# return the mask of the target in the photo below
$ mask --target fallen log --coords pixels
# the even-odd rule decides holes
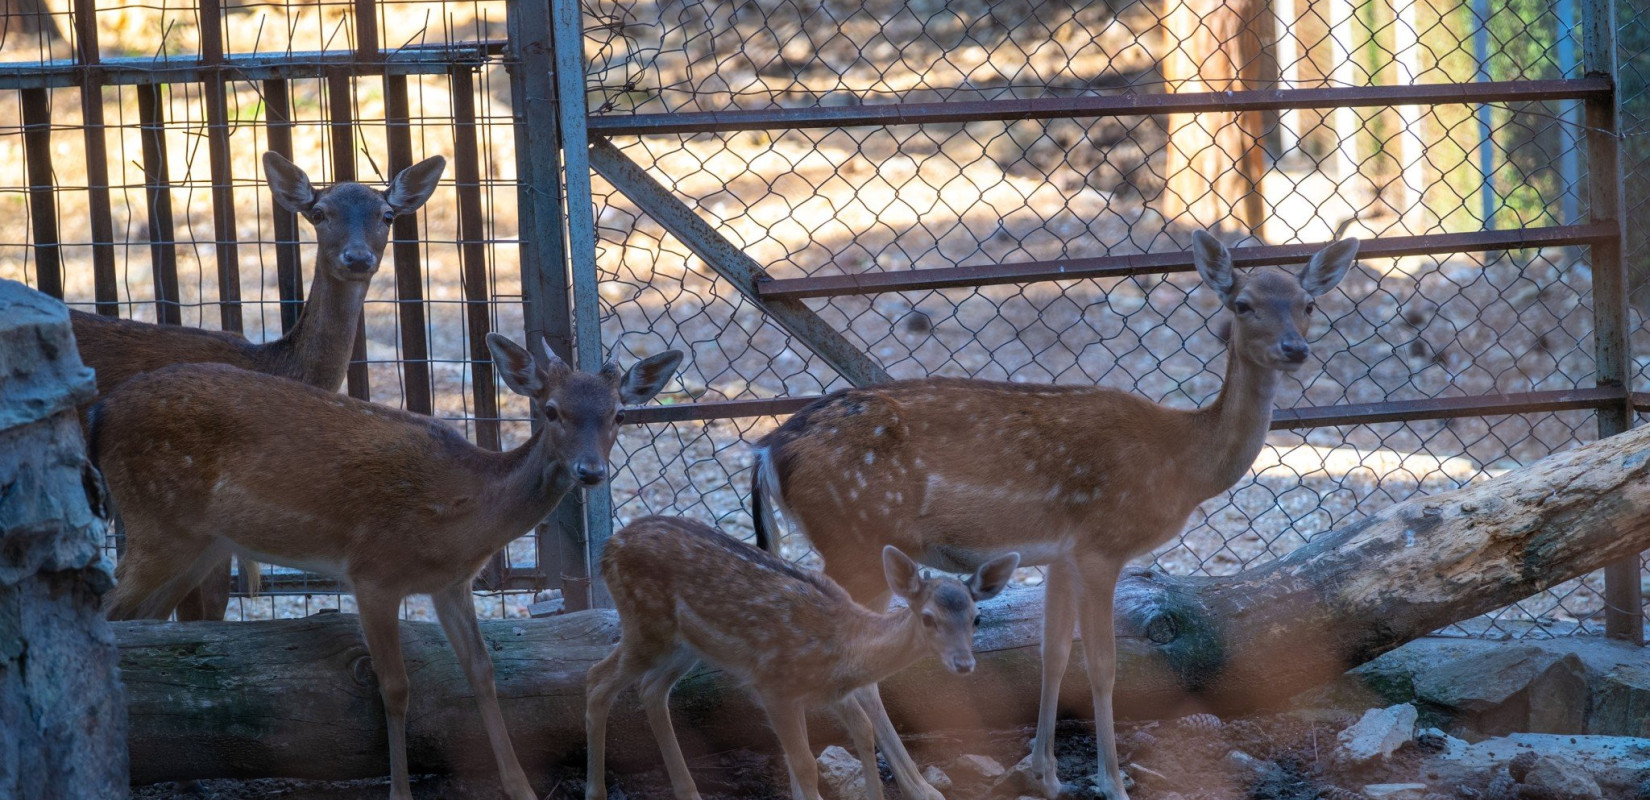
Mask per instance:
[[[1650,430],[1649,426],[1555,456],[1490,481],[1386,509],[1342,530],[1321,535],[1287,557],[1231,577],[1187,578],[1133,570],[1119,585],[1119,712],[1127,716],[1167,716],[1207,709],[1223,714],[1264,709],[1439,627],[1487,612],[1650,547]],[[203,777],[360,777],[386,774],[384,722],[368,659],[353,616],[326,614],[302,620],[254,623],[122,623],[116,626],[129,705],[131,764],[134,782]],[[583,753],[583,672],[607,652],[618,632],[612,612],[590,611],[556,618],[482,623],[497,671],[500,700],[518,750],[530,774]],[[975,730],[1024,724],[1034,719],[1039,671],[1040,591],[1022,589],[984,606],[977,673],[953,677],[930,659],[883,685],[895,722],[908,730]],[[435,624],[403,623],[404,648],[413,689],[409,720],[409,755],[415,771],[491,770],[486,742],[467,684]],[[740,746],[774,748],[762,714],[718,672],[702,669],[679,685],[672,707],[685,750],[702,753]],[[657,751],[632,693],[613,712],[609,758],[618,770],[658,762]],[[1087,708],[1086,683],[1074,658],[1061,704],[1079,716]],[[816,726],[820,744],[840,734],[822,717]]]

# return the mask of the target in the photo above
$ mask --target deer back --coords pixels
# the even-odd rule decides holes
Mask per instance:
[[[95,371],[99,393],[106,393],[138,374],[181,363],[221,363],[245,369],[255,369],[255,347],[237,334],[179,326],[159,325],[70,310],[70,317],[81,360]]]

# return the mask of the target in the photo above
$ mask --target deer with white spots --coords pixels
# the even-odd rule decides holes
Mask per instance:
[[[954,674],[973,671],[972,637],[978,622],[976,604],[1001,592],[1020,559],[1010,552],[980,564],[968,580],[923,577],[916,563],[892,546],[880,549],[878,575],[885,591],[900,596],[907,604],[892,611],[872,611],[858,604],[828,577],[802,569],[694,520],[650,516],[632,523],[608,540],[600,566],[619,613],[622,634],[616,650],[588,671],[586,717],[588,752],[586,800],[605,800],[605,742],[607,717],[616,694],[639,679],[642,703],[664,757],[676,800],[699,800],[668,714],[669,689],[703,657],[753,690],[778,735],[788,767],[794,800],[820,800],[816,760],[807,740],[805,711],[826,704],[838,713],[861,759],[868,800],[881,800],[882,794],[865,690],[920,659],[933,654]]]
[[[493,666],[476,620],[471,580],[493,554],[541,521],[571,488],[602,483],[625,405],[643,403],[658,393],[680,364],[681,352],[667,351],[642,360],[626,372],[611,362],[595,374],[572,370],[540,342],[537,356],[495,332],[486,339],[499,373],[510,390],[532,399],[538,424],[530,439],[508,453],[482,450],[441,420],[369,403],[289,380],[219,365],[177,365],[134,377],[98,403],[91,412],[90,456],[105,476],[114,508],[127,524],[127,550],[117,566],[117,584],[106,600],[110,619],[164,618],[184,593],[226,554],[325,573],[350,585],[386,713],[393,800],[411,800],[406,754],[406,719],[410,686],[400,647],[399,608],[409,594],[431,595],[436,614],[477,699],[505,791],[512,800],[537,800],[513,751],[496,696]]]
[[[811,540],[829,573],[857,600],[881,609],[888,594],[876,579],[878,552],[892,544],[938,570],[967,571],[1011,549],[1047,570],[1040,711],[1031,757],[1032,775],[1049,798],[1059,795],[1053,735],[1059,683],[1069,660],[1075,624],[1080,626],[1093,698],[1099,760],[1094,789],[1109,800],[1127,800],[1115,748],[1111,694],[1114,681],[1113,594],[1123,564],[1173,538],[1200,503],[1229,489],[1247,472],[1265,442],[1281,377],[1305,365],[1310,349],[1305,336],[1316,299],[1337,285],[1354,261],[1359,241],[1342,239],[1314,255],[1298,275],[1273,267],[1237,274],[1225,245],[1199,230],[1192,238],[1195,267],[1231,316],[1225,382],[1216,402],[1192,411],[1170,409],[1129,393],[1105,388],[1019,384],[936,378],[839,391],[807,406],[762,440],[754,473],[753,508],[759,543],[777,547],[775,509]],[[870,709],[880,735],[894,735],[879,702]],[[894,770],[916,770],[908,760]]]

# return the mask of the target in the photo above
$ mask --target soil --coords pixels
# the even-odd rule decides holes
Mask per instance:
[[[1120,724],[1118,728],[1119,754],[1134,782],[1131,800],[1346,800],[1363,797],[1363,786],[1385,783],[1427,783],[1422,752],[1408,744],[1386,760],[1358,768],[1335,760],[1336,734],[1356,720],[1351,714],[1283,713],[1222,721],[1205,714],[1176,720]],[[964,771],[948,767],[964,751],[989,756],[1011,769],[1028,751],[1032,728],[970,735],[966,751],[957,736],[931,735],[912,738],[907,743],[918,763],[946,768],[955,783],[944,794],[951,800],[1013,800],[1018,794],[1011,780],[996,787],[984,779],[968,780]],[[249,800],[254,797],[297,800],[378,800],[388,793],[388,779],[337,782],[284,780],[204,781],[191,790],[165,783],[135,789],[133,800]],[[742,750],[690,759],[690,766],[703,800],[782,800],[790,795],[782,757]],[[1092,725],[1068,720],[1058,728],[1060,773],[1069,784],[1062,800],[1091,800],[1079,785],[1096,764],[1096,745]],[[415,798],[491,798],[499,796],[492,776],[465,777],[414,776]],[[609,776],[609,793],[614,800],[671,800],[669,781],[661,768],[643,773]],[[1486,797],[1511,790],[1510,798],[1520,795],[1505,773],[1493,791],[1494,774],[1485,773],[1469,784],[1432,787],[1429,799]],[[547,800],[581,800],[585,786],[582,766],[572,762],[552,772],[539,786],[548,789]],[[904,800],[883,762],[884,795],[891,800]],[[1631,794],[1606,792],[1607,800],[1639,800]]]

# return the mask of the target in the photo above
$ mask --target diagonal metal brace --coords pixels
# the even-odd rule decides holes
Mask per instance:
[[[758,283],[770,279],[767,271],[715,229],[604,137],[592,137],[589,153],[590,165],[605,179],[684,244],[747,299],[855,386],[865,386],[891,380],[884,370],[799,300],[763,298],[758,292]]]

